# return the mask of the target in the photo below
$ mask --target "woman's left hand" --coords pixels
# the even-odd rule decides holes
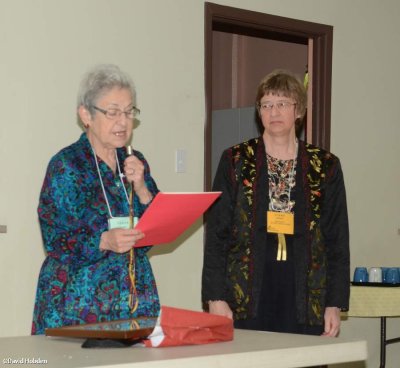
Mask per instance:
[[[142,162],[136,156],[132,155],[127,157],[124,163],[124,173],[129,183],[133,183],[135,193],[139,198],[140,202],[143,204],[147,204],[152,200],[153,196],[147,187],[145,182],[144,175],[144,166]]]
[[[322,335],[323,336],[335,337],[339,334],[341,321],[340,318],[340,309],[336,307],[326,307],[324,317],[324,331]]]
[[[135,191],[139,191],[145,186],[144,173],[144,165],[136,156],[132,155],[128,156],[124,162],[124,173],[128,181],[129,182],[134,184]]]

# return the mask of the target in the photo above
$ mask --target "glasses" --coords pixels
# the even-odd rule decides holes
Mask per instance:
[[[259,108],[261,109],[259,110],[271,112],[275,105],[278,111],[283,111],[288,110],[291,106],[295,106],[297,104],[287,101],[278,101],[280,102],[272,103],[259,103]]]
[[[109,119],[113,120],[119,118],[123,113],[127,119],[132,119],[141,112],[140,111],[140,110],[134,106],[127,110],[123,111],[117,108],[111,108],[106,110],[100,108],[96,106],[92,106],[93,108],[94,109],[102,113]]]

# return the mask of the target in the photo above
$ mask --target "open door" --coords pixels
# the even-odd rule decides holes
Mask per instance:
[[[206,103],[205,146],[205,190],[210,190],[215,169],[215,156],[213,150],[213,141],[217,139],[218,130],[213,129],[213,108],[215,104],[215,95],[219,93],[218,88],[218,79],[212,76],[215,72],[216,58],[222,55],[216,45],[223,37],[231,37],[232,50],[236,53],[232,59],[232,75],[227,77],[232,79],[227,94],[232,103],[232,108],[241,99],[247,97],[240,94],[243,88],[238,88],[241,70],[237,65],[252,63],[251,54],[246,52],[246,43],[251,44],[253,39],[259,42],[268,42],[289,49],[301,49],[300,53],[305,53],[304,72],[308,70],[309,84],[309,98],[307,114],[306,135],[306,140],[323,148],[329,149],[330,143],[331,72],[332,64],[332,43],[333,27],[329,26],[240,9],[209,3],[205,3],[205,81]],[[256,90],[251,87],[251,94],[255,94]],[[290,65],[285,69],[293,69]]]

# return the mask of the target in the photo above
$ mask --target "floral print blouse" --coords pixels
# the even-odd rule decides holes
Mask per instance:
[[[296,160],[293,159],[289,160],[284,160],[278,159],[267,154],[267,159],[269,182],[269,196],[270,200],[269,205],[269,210],[281,212],[293,212],[293,208],[295,203],[291,198],[292,189],[295,187],[296,168]]]
[[[92,149],[84,132],[78,141],[63,149],[52,158],[48,166],[40,196],[38,212],[46,256],[39,275],[32,326],[32,334],[43,334],[46,328],[77,324],[90,323],[146,316],[157,316],[159,311],[159,301],[156,284],[147,254],[149,247],[135,249],[136,287],[136,296],[138,300],[138,308],[132,313],[129,303],[131,285],[129,274],[129,253],[120,254],[109,251],[100,251],[99,246],[101,234],[108,229],[108,210],[102,189]],[[99,169],[113,216],[129,216],[129,206],[123,186],[124,184],[129,194],[130,187],[126,181],[122,181],[102,160],[98,157]],[[154,196],[158,191],[157,185],[150,174],[148,163],[139,151],[133,153],[143,162],[145,169],[145,181],[148,188]],[[134,201],[134,214],[140,217],[146,209],[135,196]],[[117,149],[118,161],[122,164],[126,157],[124,149]]]

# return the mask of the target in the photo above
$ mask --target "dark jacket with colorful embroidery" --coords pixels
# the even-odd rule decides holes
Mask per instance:
[[[265,257],[266,233],[266,212],[268,208],[268,175],[264,143],[262,138],[257,138],[230,148],[223,153],[214,181],[213,190],[222,191],[222,195],[209,211],[206,221],[206,239],[202,286],[202,301],[223,300],[227,301],[233,311],[235,319],[244,319],[253,317],[257,314]],[[336,306],[344,310],[348,309],[349,291],[349,235],[345,188],[339,159],[332,154],[314,146],[300,141],[299,145],[296,170],[295,234],[293,240],[295,263],[297,319],[299,323],[314,325],[322,325],[325,306]]]

